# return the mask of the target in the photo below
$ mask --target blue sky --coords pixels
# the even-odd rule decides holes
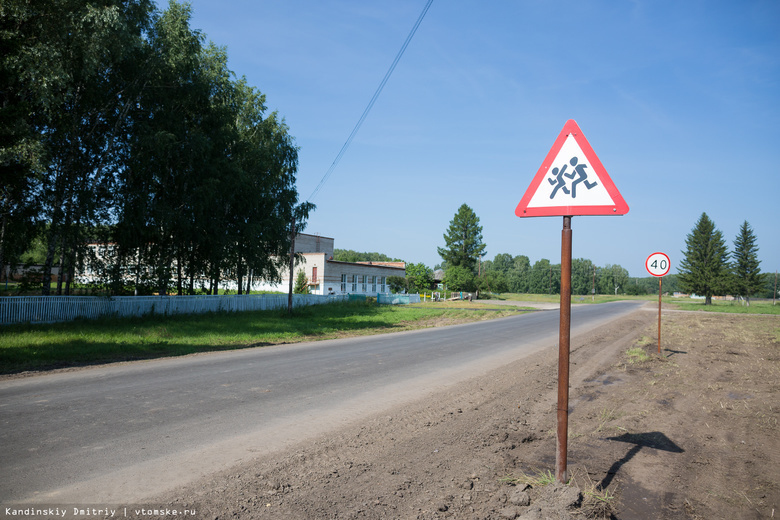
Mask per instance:
[[[313,200],[317,206],[306,231],[334,238],[337,248],[379,252],[432,267],[441,261],[436,248],[460,204],[467,203],[481,219],[488,260],[501,252],[560,262],[561,217],[517,218],[513,212],[567,119],[575,119],[630,208],[625,216],[573,217],[573,257],[590,259],[598,265],[620,264],[633,276],[647,276],[643,261],[656,250],[669,254],[676,273],[686,237],[703,211],[711,217],[731,248],[742,221],[749,221],[757,237],[762,271],[780,270],[780,232],[776,229],[780,171],[776,129],[780,108],[780,1],[490,1],[435,0],[401,60],[339,165]],[[425,5],[425,0],[361,1],[317,1],[193,0],[192,27],[203,31],[209,40],[227,48],[230,68],[266,95],[268,108],[284,117],[300,149],[298,187],[302,199],[308,199],[341,149]]]

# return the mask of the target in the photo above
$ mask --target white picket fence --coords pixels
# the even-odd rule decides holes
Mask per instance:
[[[27,323],[49,323],[70,321],[78,318],[91,319],[102,317],[130,317],[151,314],[173,315],[178,314],[195,314],[220,311],[233,312],[279,309],[288,306],[288,295],[186,296],[136,296],[102,297],[65,296],[32,297],[28,296],[0,297],[0,325]],[[349,295],[300,295],[294,294],[293,299],[293,307],[328,303],[347,300]]]
[[[419,294],[377,294],[377,303],[380,304],[399,305],[415,303],[420,303],[421,299]]]

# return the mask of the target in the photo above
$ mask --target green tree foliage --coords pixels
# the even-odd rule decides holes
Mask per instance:
[[[629,283],[629,274],[627,270],[619,265],[612,265],[608,264],[603,268],[597,270],[597,292],[601,294],[620,294],[627,293],[627,287]]]
[[[480,291],[546,294],[558,294],[560,290],[560,264],[552,265],[548,259],[540,259],[532,266],[528,257],[524,255],[513,256],[502,252],[491,261],[482,262],[482,274],[477,281]],[[595,288],[597,294],[623,294],[630,290],[634,294],[646,294],[657,290],[657,279],[655,289],[652,288],[652,276],[647,284],[644,279],[638,279],[633,288],[629,288],[634,281],[629,278],[628,271],[621,266],[608,264],[604,267],[597,267],[590,259],[572,259],[572,294],[582,295],[591,294],[594,287],[594,267],[595,269]]]
[[[141,63],[138,54],[153,5],[145,0],[99,0],[87,3],[71,0],[57,2],[10,0],[3,3],[1,20],[8,21],[2,37],[12,51],[3,68],[15,78],[10,83],[3,109],[14,121],[10,146],[3,143],[3,155],[18,159],[22,150],[27,161],[11,160],[18,172],[13,184],[35,195],[37,219],[49,222],[45,229],[47,251],[42,279],[48,280],[57,254],[61,276],[58,285],[58,293],[62,291],[62,275],[69,274],[70,280],[94,229],[110,219],[111,184],[120,167],[122,144],[127,131],[127,110],[133,105],[140,78],[135,72]],[[43,284],[43,294],[49,294],[49,282]]]
[[[485,272],[474,281],[476,281],[477,289],[482,293],[504,293],[509,291],[509,287],[506,275],[498,270],[492,269]]]
[[[308,278],[303,270],[298,270],[294,284],[293,293],[296,294],[309,294]]]
[[[463,204],[450,222],[449,228],[444,235],[445,247],[437,247],[438,253],[450,268],[457,266],[463,267],[474,273],[476,269],[478,259],[485,254],[486,245],[482,241],[482,228],[479,224],[480,220],[468,205]]]
[[[0,63],[0,266],[17,263],[28,247],[30,238],[37,234],[39,208],[35,188],[41,183],[43,152],[39,135],[36,129],[41,107],[36,91],[40,85],[26,79],[25,75],[40,62],[33,57],[34,51],[25,42],[34,41],[41,26],[41,18],[37,13],[44,1],[7,0],[0,4],[0,47],[2,54]]]
[[[500,253],[495,256],[493,261],[491,263],[490,268],[485,271],[493,269],[501,273],[506,274],[513,270],[515,267],[514,263],[515,261],[511,254],[505,253]]]
[[[728,268],[728,253],[722,233],[705,213],[702,214],[691,232],[686,237],[686,249],[682,252],[684,257],[680,265],[679,279],[682,289],[705,297],[705,305],[711,305],[713,295],[725,290],[727,282]]]
[[[387,282],[389,286],[392,293],[399,293],[407,291],[407,279],[402,276],[387,276]]]
[[[541,259],[533,264],[530,270],[528,278],[528,292],[534,294],[555,294],[560,292],[560,265],[552,265],[548,259]]]
[[[470,269],[464,266],[458,265],[452,265],[445,270],[444,283],[449,291],[462,291],[471,292],[477,290],[475,273]]]
[[[514,256],[512,269],[506,273],[508,286],[508,291],[516,293],[525,293],[530,292],[529,285],[530,281],[529,277],[531,269],[531,264],[529,258],[524,255]]]
[[[586,259],[576,258],[572,260],[572,277],[571,282],[572,294],[577,295],[582,295],[591,294],[594,288],[595,272],[595,267],[592,261]]]
[[[422,263],[410,263],[406,265],[406,288],[411,293],[419,293],[431,289],[433,285],[433,270]]]
[[[186,269],[191,256],[180,254],[194,235],[200,231],[210,239],[199,252],[208,260],[214,261],[223,243],[222,228],[207,226],[201,230],[192,229],[189,225],[203,215],[207,199],[212,205],[209,217],[222,217],[215,201],[220,195],[216,180],[207,175],[218,168],[214,163],[223,145],[218,134],[212,143],[209,136],[212,124],[218,130],[226,130],[227,124],[218,118],[225,115],[212,109],[211,88],[224,96],[226,84],[210,82],[215,73],[207,70],[209,66],[217,66],[214,59],[208,60],[202,47],[202,36],[189,29],[190,7],[172,3],[154,23],[149,37],[147,82],[133,115],[135,122],[129,145],[128,166],[122,173],[118,193],[122,204],[116,236],[121,256],[115,265],[125,264],[125,255],[140,255],[139,263],[148,267],[150,282],[162,294],[166,293],[174,272],[175,261],[179,269]],[[221,173],[226,177],[231,173],[223,169]]]
[[[4,183],[0,189],[0,262],[17,260],[39,234],[45,247],[44,280],[56,262],[69,281],[78,267],[88,258],[87,242],[111,242],[110,256],[94,262],[117,292],[130,288],[167,293],[173,280],[177,293],[192,292],[197,284],[215,292],[221,278],[229,276],[238,282],[239,294],[252,276],[279,281],[280,266],[273,259],[289,251],[293,215],[299,233],[314,205],[299,202],[295,182],[299,154],[285,122],[275,113],[266,113],[265,96],[228,70],[226,50],[204,42],[206,37],[190,28],[191,6],[172,1],[162,14],[147,0],[99,0],[87,3],[74,1],[8,0],[0,4],[0,38],[5,52],[0,67],[0,167]]]
[[[658,294],[659,285],[659,281],[658,277],[648,276],[640,278],[627,278],[626,284],[623,293],[631,295]],[[671,294],[682,290],[679,281],[679,275],[675,274],[670,274],[663,277],[662,282],[662,289],[664,294]]]
[[[761,293],[763,297],[772,299],[776,300],[778,296],[777,291],[777,284],[778,276],[777,271],[774,273],[767,273],[763,275],[764,283]]]
[[[757,256],[758,248],[753,230],[747,221],[744,221],[734,242],[732,270],[732,285],[736,296],[740,296],[746,299],[748,306],[750,302],[750,296],[760,291],[765,283],[760,271],[759,262]]]
[[[638,279],[634,279],[632,283],[631,281],[625,289],[625,294],[632,295],[644,295],[648,294],[647,287],[643,284],[638,284]]]
[[[359,252],[352,250],[338,249],[337,247],[334,251],[333,259],[337,261],[350,262],[402,262],[403,260],[395,258],[392,258],[384,254],[375,252]]]

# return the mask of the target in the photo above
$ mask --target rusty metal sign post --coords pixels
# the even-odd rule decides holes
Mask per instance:
[[[622,215],[627,213],[629,208],[574,119],[568,119],[515,210],[517,217],[563,216],[563,225],[561,247],[561,275],[558,377],[556,479],[560,482],[568,481],[567,462],[570,341],[571,301],[572,231],[571,225],[572,217],[582,215]]]
[[[665,253],[657,252],[650,255],[646,260],[645,265],[648,272],[659,279],[658,315],[658,354],[661,355],[661,316],[662,294],[662,279],[669,271],[671,266],[669,258]]]
[[[561,249],[561,275],[560,308],[559,343],[558,380],[556,463],[556,479],[560,482],[568,481],[567,470],[568,416],[569,385],[570,341],[571,294],[572,237],[571,216],[563,216],[563,223]]]
[[[662,277],[659,277],[659,287],[658,310],[658,331],[657,335],[658,339],[658,355],[661,356],[661,326],[662,304]]]

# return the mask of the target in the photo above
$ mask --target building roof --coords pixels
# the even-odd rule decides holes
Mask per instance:
[[[358,265],[367,267],[384,268],[396,269],[405,271],[405,262],[349,262],[339,261],[328,259],[327,262],[332,263],[347,265]]]
[[[387,267],[394,267],[405,268],[405,262],[396,262],[374,261],[358,261],[357,264],[370,265],[382,266]]]

